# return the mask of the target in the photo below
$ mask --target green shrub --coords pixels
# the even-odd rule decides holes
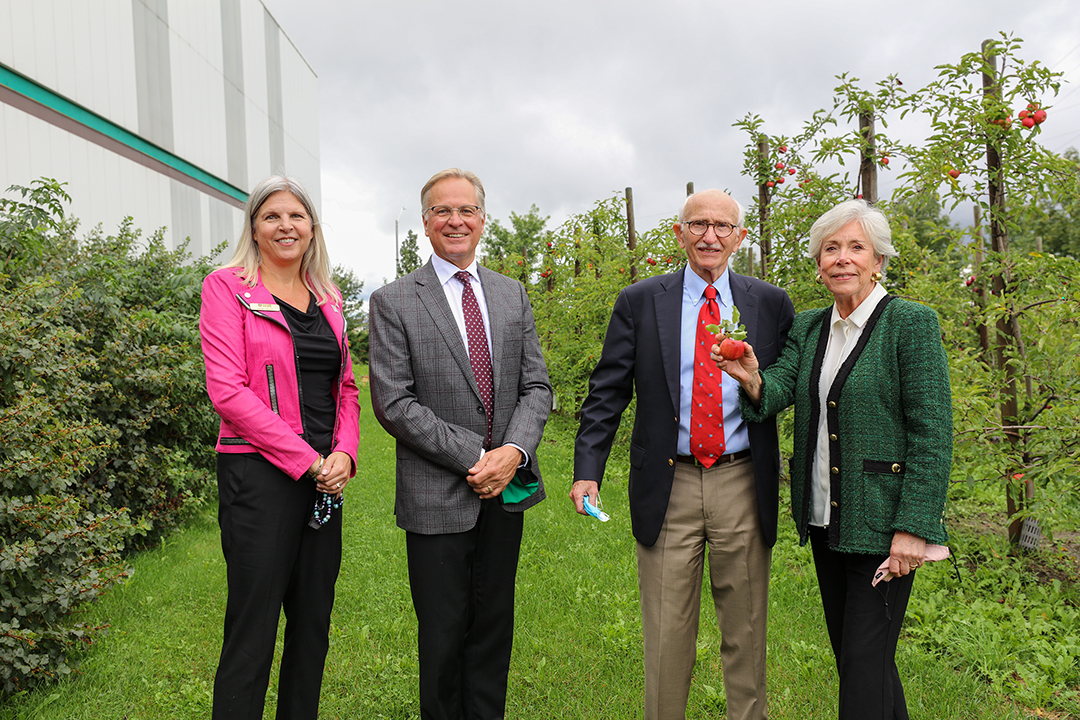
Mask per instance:
[[[78,498],[43,495],[20,498],[0,497],[0,526],[5,540],[0,550],[0,693],[10,693],[69,674],[71,670],[70,654],[91,642],[93,634],[102,629],[69,620],[77,606],[94,598],[107,587],[130,575],[120,555],[126,539],[134,531],[125,512],[97,514],[86,511]]]
[[[166,250],[160,232],[144,243],[127,219],[113,237],[96,231],[79,241],[75,223],[63,219],[64,192],[58,183],[42,180],[28,188],[13,188],[23,200],[0,199],[0,287],[0,437],[0,570],[0,693],[12,692],[70,672],[74,651],[89,644],[95,631],[71,619],[78,606],[127,576],[122,551],[154,543],[211,498],[213,449],[217,420],[207,399],[197,326],[201,280],[209,268],[206,260],[193,263],[184,250]]]

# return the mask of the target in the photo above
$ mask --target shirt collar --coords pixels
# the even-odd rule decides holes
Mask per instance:
[[[691,303],[697,305],[701,300],[707,284],[687,263],[684,269],[684,293]],[[716,288],[719,302],[726,307],[733,307],[733,302],[731,292],[729,267],[725,267],[724,273],[711,284]]]
[[[854,326],[861,328],[866,324],[879,302],[887,295],[887,291],[883,287],[881,283],[875,283],[874,287],[871,292],[863,302],[859,304],[853,312],[845,319],[841,319],[835,304],[833,305],[831,321],[830,325],[835,325],[838,320],[842,320]]]
[[[444,285],[458,272],[463,269],[434,254],[431,257],[433,267],[441,284]],[[478,268],[477,260],[474,259],[464,270],[468,272],[472,277],[479,281]]]

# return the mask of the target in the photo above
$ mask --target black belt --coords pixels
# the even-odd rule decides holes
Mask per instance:
[[[726,455],[724,455],[717,459],[713,466],[729,463],[749,457],[751,453],[750,449]],[[700,461],[693,455],[676,455],[677,462],[695,465],[699,467],[704,467]]]

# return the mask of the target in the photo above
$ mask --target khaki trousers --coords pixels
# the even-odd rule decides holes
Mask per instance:
[[[707,551],[711,589],[722,639],[721,654],[728,720],[760,720],[766,718],[766,632],[771,549],[766,547],[760,525],[752,462],[748,458],[707,469],[681,462],[676,464],[672,491],[661,532],[654,547],[637,546],[639,579],[644,639],[645,693],[645,720],[684,720],[692,672],[695,661],[703,571]]]

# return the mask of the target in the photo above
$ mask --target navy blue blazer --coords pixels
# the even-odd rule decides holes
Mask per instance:
[[[637,405],[630,447],[629,497],[633,534],[644,546],[654,545],[665,517],[674,475],[678,437],[680,340],[683,270],[673,273],[651,277],[623,289],[616,300],[600,358],[590,378],[588,395],[581,408],[581,420],[575,444],[574,479],[602,482],[605,467],[622,414],[637,391]],[[783,348],[794,317],[794,308],[786,292],[764,281],[730,272],[732,298],[763,369],[776,361]],[[776,543],[780,463],[775,417],[762,422],[747,423],[762,527],[768,547]]]

